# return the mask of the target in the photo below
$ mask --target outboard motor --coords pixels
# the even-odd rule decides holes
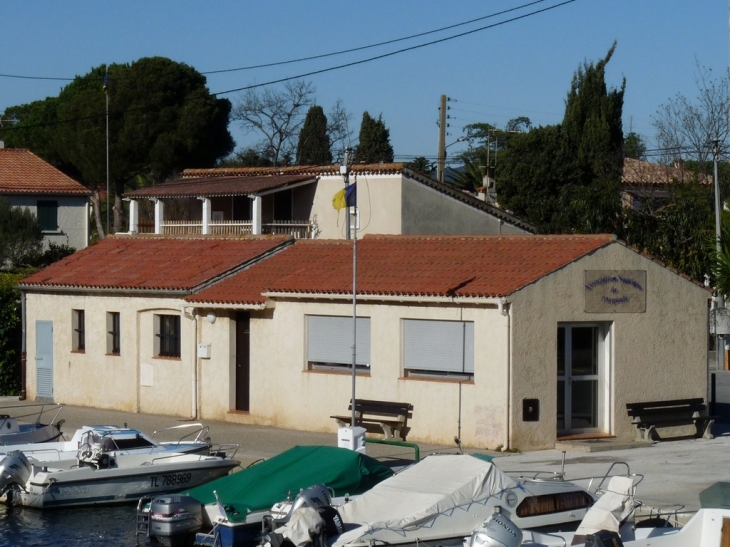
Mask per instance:
[[[479,528],[474,531],[466,543],[466,547],[519,547],[522,543],[523,534],[519,528],[509,519],[504,515],[500,513],[496,513]]]
[[[302,489],[293,501],[288,500],[275,504],[272,508],[271,512],[274,522],[274,527],[279,526],[289,521],[293,513],[298,509],[304,507],[309,507],[318,509],[331,506],[332,497],[329,488],[322,484],[317,484],[305,489]]]
[[[300,492],[293,502],[291,513],[302,507],[310,507],[317,509],[330,506],[332,499],[330,491],[324,484],[318,484],[302,490]]]
[[[6,490],[14,484],[24,487],[32,472],[32,466],[23,452],[17,450],[8,452],[6,456],[0,461],[0,495]]]
[[[181,495],[165,495],[154,497],[150,503],[148,536],[160,539],[165,539],[172,545],[189,543],[190,537],[200,530],[203,522],[202,511],[202,504],[193,497]]]
[[[624,545],[619,534],[614,531],[602,530],[592,534],[588,534],[586,537],[585,547],[624,547]]]

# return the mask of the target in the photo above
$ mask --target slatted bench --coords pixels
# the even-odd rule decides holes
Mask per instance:
[[[632,424],[636,427],[636,440],[660,440],[656,427],[671,427],[689,425],[694,425],[696,429],[696,437],[709,439],[713,438],[711,430],[716,418],[707,414],[707,407],[702,398],[685,399],[632,403],[626,405],[628,415],[632,418]]]
[[[408,403],[361,399],[355,399],[355,425],[365,428],[367,432],[385,435],[385,440],[405,441],[409,429],[407,425],[408,418],[412,417],[413,405]],[[337,421],[339,427],[347,427],[352,425],[352,415],[330,416]],[[347,410],[352,411],[352,399]]]

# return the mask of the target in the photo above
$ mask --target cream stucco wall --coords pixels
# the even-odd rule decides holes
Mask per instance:
[[[358,206],[360,214],[360,225],[357,237],[362,237],[368,233],[383,234],[401,234],[401,175],[357,175]],[[324,239],[344,239],[346,232],[346,216],[345,209],[336,212],[331,202],[335,194],[344,187],[343,177],[325,176],[318,181],[312,209],[312,217],[316,217],[318,226],[321,231],[318,237]],[[355,179],[351,173],[350,178],[351,185]]]
[[[556,432],[556,333],[558,322],[597,322],[610,324],[610,366],[607,373],[607,410],[603,430],[621,438],[633,438],[633,431],[624,410],[627,402],[680,397],[706,397],[707,385],[706,348],[708,291],[616,242],[555,272],[510,296],[501,311],[496,300],[484,300],[461,305],[448,301],[426,303],[358,301],[358,316],[371,318],[371,373],[357,376],[357,397],[410,402],[414,407],[409,440],[450,445],[457,434],[466,446],[485,448],[504,446],[525,450],[554,447]],[[352,316],[350,300],[273,300],[267,309],[250,311],[250,412],[236,411],[235,310],[185,308],[180,297],[95,294],[28,293],[26,301],[27,347],[27,396],[36,399],[35,321],[53,321],[54,401],[68,404],[336,433],[331,415],[346,413],[351,394],[351,374],[306,370],[306,315]],[[474,321],[474,382],[404,378],[402,359],[402,322],[403,318]],[[587,314],[584,310],[584,270],[646,270],[646,313]],[[154,358],[154,314],[181,315],[181,359]],[[121,355],[106,355],[106,312],[121,313]],[[86,350],[82,353],[71,351],[73,309],[86,310]],[[522,422],[522,399],[540,399],[540,422]],[[197,358],[197,344],[210,344],[211,358]],[[216,314],[213,323],[206,318],[209,312]]]
[[[370,317],[371,337],[371,365],[369,374],[356,377],[357,397],[410,402],[414,407],[409,440],[452,443],[461,423],[461,437],[464,443],[473,446],[496,446],[504,441],[506,346],[498,341],[505,336],[506,319],[495,308],[459,308],[455,306],[435,307],[358,303],[358,317]],[[306,370],[306,314],[352,317],[352,304],[277,301],[274,310],[252,316],[251,323],[251,422],[259,424],[315,431],[336,431],[336,423],[329,416],[347,412],[352,383],[350,374]],[[401,357],[401,318],[475,321],[475,381],[465,383],[403,378]],[[229,364],[222,356],[210,363],[220,378]],[[206,402],[202,411],[206,417],[222,419],[221,407],[213,408]]]
[[[154,314],[181,315],[182,301],[178,298],[152,298],[105,296],[100,294],[74,295],[29,293],[26,298],[27,396],[33,400],[37,393],[35,358],[36,352],[36,321],[51,321],[53,325],[53,398],[55,402],[85,406],[139,412],[192,416],[193,371],[192,365],[195,348],[195,321],[188,316],[181,316],[181,358],[154,358]],[[121,350],[120,355],[108,355],[106,343],[106,312],[120,312]],[[72,310],[85,310],[86,343],[84,352],[72,351]]]
[[[707,303],[710,295],[708,291],[619,243],[615,243],[587,256],[509,297],[512,321],[512,396],[511,425],[513,445],[521,449],[549,448],[554,445],[556,432],[557,392],[556,370],[557,354],[557,327],[559,322],[598,322],[610,325],[610,367],[606,372],[606,410],[602,431],[620,438],[634,439],[634,431],[625,409],[625,403],[668,399],[707,396]],[[646,313],[585,313],[584,270],[646,270]],[[522,401],[525,397],[540,399],[540,422],[522,422]]]

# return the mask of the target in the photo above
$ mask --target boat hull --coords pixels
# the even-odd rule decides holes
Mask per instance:
[[[204,456],[188,456],[188,461],[178,461],[156,462],[131,468],[121,468],[99,469],[88,466],[59,470],[34,466],[35,471],[26,484],[25,490],[18,490],[14,492],[17,502],[24,506],[43,509],[49,508],[117,504],[136,502],[141,496],[153,496],[166,493],[174,493],[200,485],[228,474],[239,463],[235,460]]]

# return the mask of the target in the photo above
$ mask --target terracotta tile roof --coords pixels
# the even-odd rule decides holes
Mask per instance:
[[[631,158],[625,158],[622,176],[622,183],[633,185],[665,185],[677,181],[687,181],[695,179],[696,174],[688,169],[687,170],[681,162],[678,166],[669,166],[647,162]],[[705,175],[699,175],[699,181],[703,184],[712,184],[712,178]]]
[[[111,236],[52,265],[22,280],[21,286],[50,287],[190,291],[200,285],[290,241],[284,236],[217,238],[208,236],[194,237],[134,236]]]
[[[261,176],[294,175],[331,176],[340,174],[340,164],[335,164],[326,166],[298,166],[276,167],[250,167],[216,168],[185,169],[182,174],[183,178],[249,176]],[[379,163],[377,164],[356,164],[351,167],[351,173],[373,174],[399,174],[404,168],[404,163]]]
[[[131,192],[125,193],[125,197],[139,198],[162,197],[170,198],[177,197],[190,197],[203,196],[208,197],[248,195],[267,190],[282,188],[307,181],[315,182],[316,178],[310,175],[294,175],[270,176],[252,176],[248,177],[238,176],[212,176],[174,180],[156,186],[139,189]]]
[[[140,190],[127,194],[128,197],[168,197],[230,195],[240,186],[248,194],[271,188],[279,187],[275,181],[297,176],[307,177],[340,176],[339,165],[329,166],[302,166],[255,168],[229,168],[185,169],[182,181],[169,182],[151,189]],[[351,175],[403,175],[477,209],[479,209],[533,234],[537,229],[530,224],[499,208],[473,195],[405,167],[403,163],[358,164],[351,167]],[[161,190],[171,184],[180,184],[187,181],[196,188],[186,188],[186,193],[174,193],[171,185],[169,192]],[[220,180],[220,194],[214,194],[208,189],[213,189],[215,180]]]
[[[90,195],[91,193],[86,187],[66,175],[27,149],[19,149],[1,148],[0,153],[0,194],[68,195]]]
[[[522,236],[367,236],[357,243],[357,291],[362,295],[401,296],[424,296],[497,297],[508,295],[577,259],[615,241],[612,235],[589,235],[549,236],[526,235]],[[264,292],[346,295],[352,292],[352,242],[339,240],[298,240],[295,244],[267,259],[187,298],[190,302],[224,304],[261,304],[265,302]]]

